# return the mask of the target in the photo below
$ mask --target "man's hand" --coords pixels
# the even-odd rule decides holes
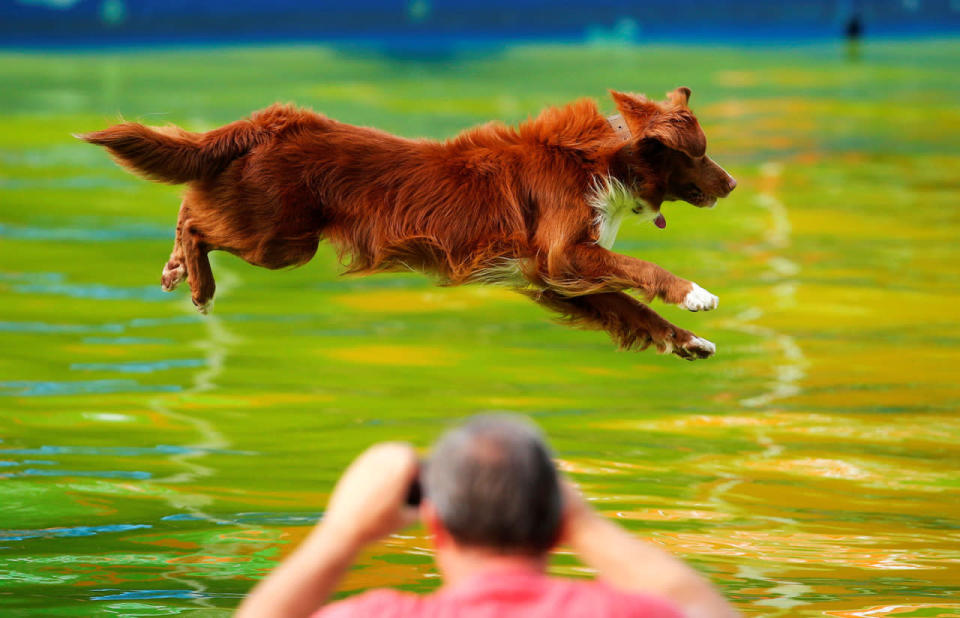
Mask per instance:
[[[410,445],[398,443],[383,443],[371,447],[354,460],[339,480],[330,499],[325,516],[296,551],[267,577],[259,583],[244,601],[235,616],[242,618],[298,618],[310,615],[325,602],[362,547],[414,521],[418,512],[405,504],[407,492],[418,468],[416,453]]]
[[[405,504],[407,493],[418,472],[418,462],[416,453],[410,445],[402,443],[380,443],[369,448],[354,460],[339,480],[330,499],[321,526],[342,538],[350,540],[361,546],[376,540],[414,522],[417,517],[417,510]]]

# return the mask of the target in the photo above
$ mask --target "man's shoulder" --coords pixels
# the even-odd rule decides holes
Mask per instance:
[[[558,616],[574,616],[585,615],[648,618],[682,618],[682,613],[676,605],[663,598],[642,593],[626,591],[615,588],[599,580],[591,580],[551,577],[550,582],[558,595]]]
[[[366,616],[373,616],[387,618],[413,615],[422,597],[415,594],[387,588],[378,588],[354,595],[342,600],[327,605],[310,617],[313,618],[362,618]]]
[[[565,618],[682,618],[682,614],[675,605],[666,600],[649,595],[618,590],[600,581],[543,576],[527,581],[511,578],[500,578],[496,581],[487,581],[470,589],[423,596],[391,589],[373,589],[328,605],[311,618],[411,618],[449,613],[441,610],[453,610],[462,615],[488,615],[511,616]],[[525,584],[521,591],[518,584]]]

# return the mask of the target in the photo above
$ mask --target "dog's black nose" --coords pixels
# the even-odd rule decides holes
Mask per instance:
[[[736,187],[737,183],[736,179],[731,176],[729,177],[728,178],[728,190],[727,188],[728,193],[733,191]]]

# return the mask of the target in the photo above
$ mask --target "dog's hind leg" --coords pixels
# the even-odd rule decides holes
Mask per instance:
[[[181,243],[183,226],[187,208],[186,201],[181,203],[176,228],[175,239],[172,252],[168,261],[164,266],[161,278],[161,286],[164,291],[169,292],[174,290],[180,283],[186,279],[187,275],[184,252]]]
[[[644,349],[653,343],[660,353],[670,353],[687,360],[703,359],[712,356],[716,349],[714,344],[672,324],[644,304],[624,292],[608,292],[569,297],[550,290],[523,292],[536,302],[561,314],[561,321],[579,328],[606,331],[621,349]]]
[[[203,235],[191,213],[189,202],[186,198],[181,204],[178,219],[173,250],[169,259],[164,267],[161,279],[161,286],[164,291],[172,291],[183,281],[189,279],[193,303],[201,313],[205,314],[209,312],[215,290],[215,283],[208,258],[209,246],[204,242]]]
[[[209,247],[203,242],[202,233],[191,224],[188,217],[183,233],[181,242],[189,283],[192,294],[192,302],[200,313],[207,314],[212,306],[216,286],[208,257]]]

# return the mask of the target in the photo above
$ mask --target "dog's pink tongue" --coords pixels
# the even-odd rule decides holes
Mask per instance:
[[[662,213],[659,213],[653,222],[658,228],[663,229],[666,227],[666,222],[665,218]]]

